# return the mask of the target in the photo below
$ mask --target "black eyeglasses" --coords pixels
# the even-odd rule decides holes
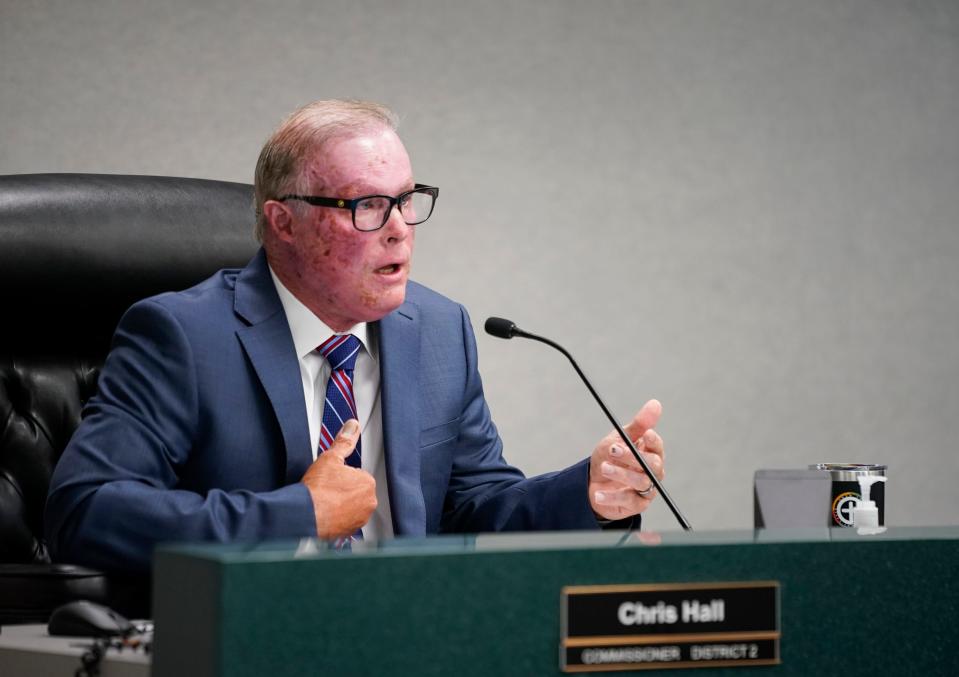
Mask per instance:
[[[369,195],[351,199],[288,194],[276,199],[280,202],[293,199],[304,201],[311,205],[347,209],[351,210],[353,225],[357,230],[365,232],[374,231],[383,227],[388,220],[393,207],[397,206],[406,224],[417,225],[426,221],[432,213],[438,194],[439,188],[422,184],[415,184],[414,189],[403,193],[396,197],[381,195]]]

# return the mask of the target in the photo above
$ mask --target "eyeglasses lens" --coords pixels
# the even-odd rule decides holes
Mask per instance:
[[[421,223],[429,217],[432,211],[434,199],[432,193],[421,191],[416,191],[406,196],[405,200],[400,204],[400,209],[406,223],[412,225]]]
[[[375,196],[356,204],[354,219],[356,227],[361,230],[375,230],[384,225],[389,217],[389,212],[392,207],[391,201],[384,197]],[[410,225],[415,225],[423,222],[430,216],[433,206],[433,195],[427,192],[415,191],[404,196],[399,205],[400,212],[405,222]]]

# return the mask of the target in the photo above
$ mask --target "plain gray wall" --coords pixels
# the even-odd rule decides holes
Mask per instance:
[[[414,276],[468,306],[478,331],[489,314],[508,316],[528,330],[555,337],[572,349],[617,414],[625,419],[649,397],[659,397],[666,409],[659,429],[667,440],[668,486],[697,529],[751,527],[753,470],[760,467],[802,467],[817,460],[888,463],[889,524],[959,524],[957,429],[959,405],[959,6],[955,1],[882,0],[442,1],[287,1],[1,0],[0,14],[0,173],[93,172],[196,176],[249,182],[260,145],[284,114],[311,99],[342,96],[382,100],[397,109],[418,180],[438,184],[442,192],[434,218],[419,229]],[[487,395],[511,460],[532,474],[562,467],[585,455],[609,428],[562,357],[537,344],[480,337],[478,341]],[[646,522],[653,529],[675,529],[660,500]]]

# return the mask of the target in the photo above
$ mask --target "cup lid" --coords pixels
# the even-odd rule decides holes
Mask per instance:
[[[808,467],[815,470],[838,471],[849,471],[872,472],[885,471],[888,467],[883,464],[868,464],[846,463],[820,463],[816,464],[812,464]]]

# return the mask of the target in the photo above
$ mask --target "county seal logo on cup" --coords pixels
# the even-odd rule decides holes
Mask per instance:
[[[845,491],[834,497],[832,505],[832,517],[834,526],[849,527],[853,526],[852,512],[861,498],[859,492]]]
[[[830,513],[828,522],[829,526],[844,527],[853,527],[852,511],[859,503],[861,499],[858,480],[862,475],[872,475],[885,476],[887,466],[876,464],[821,463],[810,465],[810,469],[819,470],[830,473],[832,480]],[[884,513],[885,507],[883,482],[873,485],[872,498],[876,503],[879,513],[879,526],[884,525]]]

